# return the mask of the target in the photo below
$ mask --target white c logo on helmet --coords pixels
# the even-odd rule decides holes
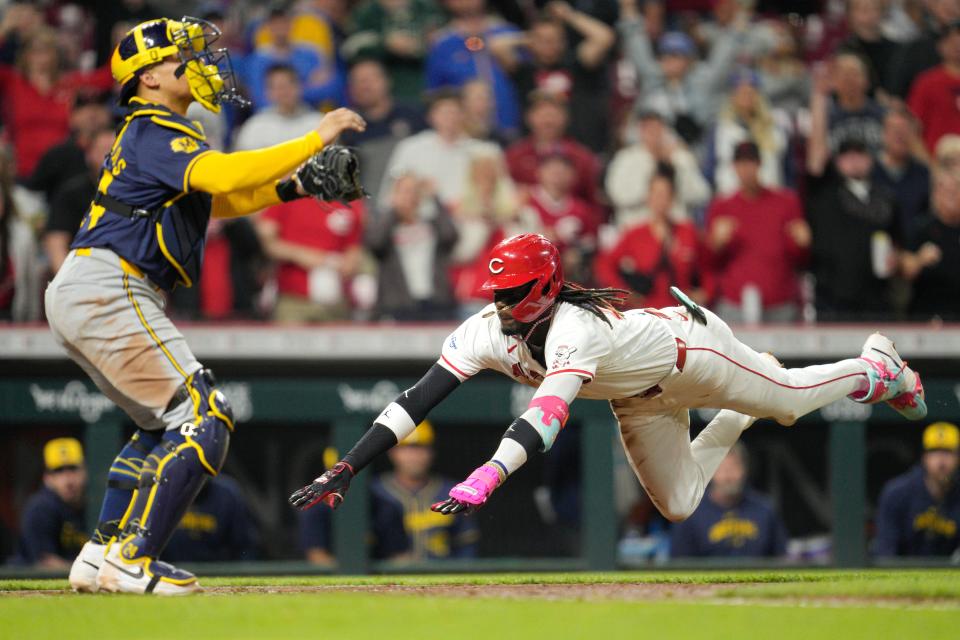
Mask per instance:
[[[489,263],[489,271],[493,274],[497,274],[501,273],[504,269],[503,265],[504,261],[498,258],[492,258]]]

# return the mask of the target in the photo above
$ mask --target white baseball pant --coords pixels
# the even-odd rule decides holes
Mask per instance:
[[[782,368],[738,340],[725,322],[706,308],[707,325],[697,323],[683,307],[661,309],[657,315],[686,346],[686,356],[682,370],[676,369],[650,393],[610,402],[619,424],[623,446],[634,471],[656,507],[669,519],[675,521],[685,519],[696,509],[711,478],[724,457],[754,417],[770,417],[788,425],[801,416],[864,388],[866,384],[866,367],[860,360],[850,359],[830,364],[791,369]],[[704,407],[723,409],[691,443],[689,432],[689,409]]]

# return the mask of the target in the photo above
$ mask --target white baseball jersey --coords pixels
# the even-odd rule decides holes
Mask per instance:
[[[621,317],[606,311],[609,325],[591,312],[571,304],[561,302],[557,306],[545,343],[546,369],[533,358],[527,345],[518,337],[504,335],[493,303],[465,321],[446,339],[438,363],[462,381],[485,369],[498,371],[521,383],[537,388],[546,377],[570,372],[583,378],[584,382],[577,397],[593,399],[614,399],[631,397],[642,393],[658,384],[674,370],[677,357],[677,346],[675,337],[664,323],[638,310],[624,312]]]

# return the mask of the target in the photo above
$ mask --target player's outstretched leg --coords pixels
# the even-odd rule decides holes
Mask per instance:
[[[185,388],[189,397],[169,412],[170,427],[163,435],[161,442],[148,456],[140,476],[137,493],[129,508],[120,538],[110,544],[97,577],[98,589],[111,592],[152,593],[163,595],[180,595],[190,593],[200,588],[194,575],[157,560],[183,515],[209,477],[217,475],[225,459],[233,426],[232,413],[222,393],[215,389],[212,374],[202,369],[188,378]]]
[[[94,592],[98,590],[96,579],[110,539],[119,535],[120,531],[119,525],[130,503],[137,485],[146,457],[160,442],[162,432],[146,431],[141,429],[134,434],[112,463],[107,479],[107,487],[102,505],[97,527],[90,540],[84,546],[72,565],[69,576],[69,581],[72,589],[77,592]]]

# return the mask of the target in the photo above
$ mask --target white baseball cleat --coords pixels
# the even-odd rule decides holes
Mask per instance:
[[[73,592],[84,593],[94,593],[98,591],[97,576],[105,555],[107,545],[95,543],[91,540],[85,543],[72,565],[69,575],[69,582]]]
[[[920,420],[927,415],[924,390],[919,374],[912,370],[897,352],[894,343],[888,338],[879,333],[873,333],[865,342],[860,359],[866,362],[869,387],[863,397],[853,398],[858,402],[870,404],[881,402],[885,402],[903,416],[911,420]]]
[[[126,558],[122,553],[125,549],[131,556],[136,549],[119,542],[113,542],[107,551],[96,580],[100,591],[145,594],[151,593],[159,595],[187,595],[198,591],[200,587],[196,577],[190,573],[163,562],[146,557]]]

